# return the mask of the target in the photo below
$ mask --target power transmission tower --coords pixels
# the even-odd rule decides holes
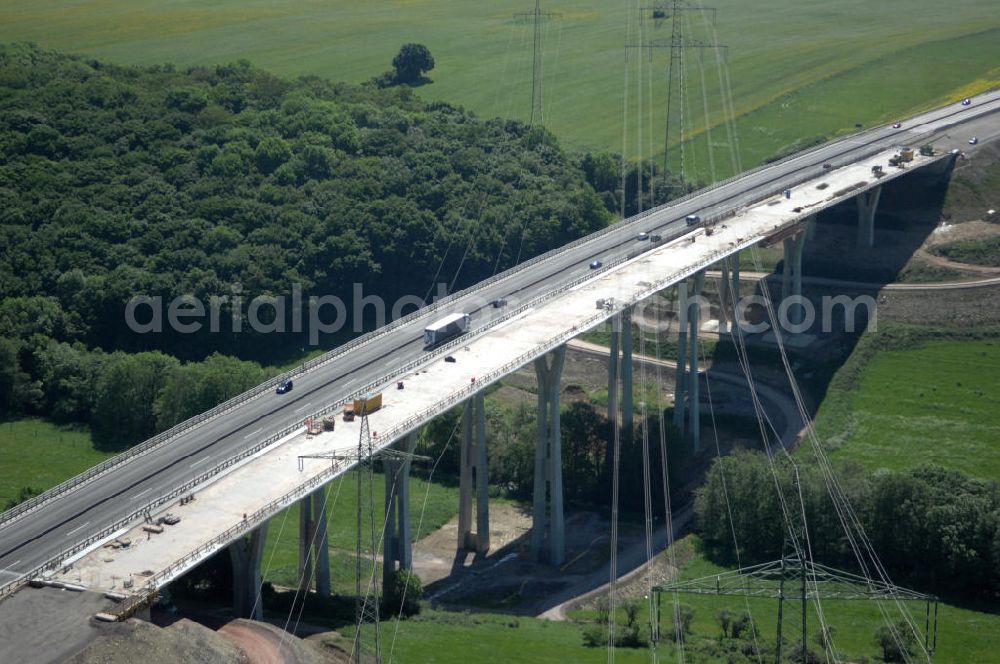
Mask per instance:
[[[543,12],[541,8],[541,0],[536,0],[534,11],[515,14],[515,18],[529,19],[533,21],[534,36],[533,45],[532,91],[530,125],[534,126],[543,122],[543,106],[542,83],[543,78],[542,63],[542,36],[541,27],[543,19],[555,18],[562,15],[558,13]]]
[[[380,616],[378,577],[375,571],[378,541],[375,514],[374,485],[374,461],[386,459],[405,460],[430,460],[426,457],[391,449],[375,450],[377,434],[370,431],[366,399],[364,399],[360,414],[361,418],[358,446],[355,452],[336,452],[298,456],[299,470],[303,470],[303,460],[307,458],[330,459],[333,463],[344,462],[356,464],[357,480],[356,529],[356,629],[353,646],[356,662],[362,662],[361,645],[361,632],[363,624],[370,623],[374,626],[374,662],[381,663]],[[370,529],[370,547],[363,548],[364,487],[367,487],[367,501]],[[362,556],[372,561],[372,574],[362,594]]]
[[[878,580],[812,562],[796,553],[784,556],[778,560],[691,580],[671,582],[654,588],[654,639],[659,639],[658,627],[661,594],[668,593],[723,596],[773,598],[777,600],[777,633],[776,662],[781,662],[782,626],[782,609],[784,601],[799,601],[802,608],[801,657],[806,657],[806,608],[809,601],[823,600],[920,602],[925,604],[926,610],[923,647],[929,656],[933,656],[937,645],[938,623],[938,598]]]
[[[684,0],[673,0],[640,8],[640,22],[647,11],[651,12],[655,26],[662,21],[669,20],[671,24],[671,37],[667,40],[652,40],[644,44],[626,45],[626,60],[630,48],[646,49],[648,58],[652,60],[654,49],[670,49],[667,70],[667,91],[663,167],[664,173],[668,173],[668,166],[672,121],[676,118],[679,155],[680,160],[678,174],[682,181],[684,173],[685,105],[686,84],[685,79],[685,51],[689,49],[727,49],[726,45],[685,38],[683,17],[685,12],[711,12],[713,25],[716,17],[716,8],[693,6]]]

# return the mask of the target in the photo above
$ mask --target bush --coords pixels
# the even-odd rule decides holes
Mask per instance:
[[[881,648],[883,661],[895,663],[909,662],[913,660],[915,645],[915,638],[909,625],[903,620],[893,626],[883,624],[875,633],[876,644]]]
[[[590,625],[583,630],[583,643],[585,647],[590,647],[595,648],[605,646],[607,642],[607,632],[606,628],[600,625]]]
[[[382,609],[386,617],[397,616],[404,618],[419,614],[421,609],[419,601],[423,593],[421,581],[415,574],[408,570],[398,570],[393,574],[391,583],[384,591],[383,596]]]
[[[671,633],[671,638],[675,641],[682,641],[685,635],[690,633],[695,614],[694,608],[686,604],[678,604],[673,607],[673,621]]]

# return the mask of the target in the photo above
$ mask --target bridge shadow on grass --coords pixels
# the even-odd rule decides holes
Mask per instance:
[[[798,386],[803,389],[807,414],[812,419],[827,393],[831,380],[850,357],[862,335],[876,319],[881,287],[908,277],[914,280],[920,276],[934,278],[936,274],[914,275],[913,257],[934,231],[942,217],[951,174],[932,175],[917,172],[884,184],[876,212],[874,247],[858,247],[858,219],[856,202],[852,199],[818,214],[814,230],[804,243],[802,267],[804,279],[803,294],[813,305],[817,318],[810,328],[800,333],[783,332],[781,338]],[[768,384],[792,395],[774,332],[743,335],[753,372],[769,378]],[[733,369],[739,359],[733,338],[724,336],[715,347],[711,359],[713,367]],[[779,261],[773,274],[755,285],[753,295],[761,295],[767,287],[776,314],[780,303],[783,261]],[[824,300],[831,302],[839,296],[872,298],[873,310],[865,306],[854,307],[853,327],[844,306],[829,306],[829,315],[824,317]],[[749,323],[767,322],[770,328],[775,327],[762,306],[752,304],[745,314]],[[754,266],[743,260],[743,270],[752,270]],[[744,281],[743,296],[750,294]],[[837,281],[810,281],[811,278]]]

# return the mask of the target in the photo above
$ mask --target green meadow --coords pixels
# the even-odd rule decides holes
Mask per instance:
[[[683,12],[685,35],[693,41],[726,44],[726,49],[687,49],[684,68],[688,102],[683,112],[692,144],[685,152],[685,173],[706,179],[726,177],[800,141],[886,121],[993,87],[1000,81],[1000,14],[991,0],[955,0],[946,7],[930,0],[909,0],[905,5],[847,0],[830,3],[769,0],[753,3],[721,0],[713,24],[710,12]],[[217,0],[67,2],[52,0],[9,0],[0,11],[0,41],[34,41],[43,46],[120,63],[193,65],[223,63],[243,58],[282,76],[312,75],[358,83],[386,71],[402,42],[426,43],[438,63],[419,92],[425,98],[461,104],[481,114],[527,119],[531,112],[532,22],[514,15],[532,9],[530,0],[502,0],[486,3],[439,0],[358,3],[341,0]],[[570,148],[615,150],[634,158],[662,153],[667,50],[655,49],[650,59],[624,46],[670,38],[670,23],[647,15],[640,22],[636,3],[581,0],[543,3],[544,9],[558,14],[542,24],[544,123]],[[735,137],[724,129],[726,115],[737,117]]]
[[[995,335],[980,339],[943,340],[937,335],[923,341],[904,341],[898,349],[872,351],[882,330],[869,333],[835,379],[818,414],[816,431],[834,458],[860,461],[871,471],[882,467],[902,471],[920,464],[931,463],[959,470],[979,479],[1000,480],[1000,397],[996,389],[1000,381],[1000,341]]]
[[[23,488],[46,490],[94,466],[112,455],[95,450],[88,430],[61,426],[35,419],[0,422],[0,482],[0,510],[9,501],[17,497]]]
[[[597,619],[595,610],[570,611],[570,621],[558,622],[492,614],[459,614],[429,610],[403,622],[387,621],[380,626],[383,657],[391,650],[393,661],[454,664],[481,659],[491,661],[502,651],[504,661],[529,662],[609,662],[607,647],[584,647],[583,630]],[[777,628],[777,603],[774,599],[681,595],[664,595],[661,600],[660,631],[663,638],[657,648],[657,659],[652,661],[650,648],[616,648],[614,662],[702,662],[755,661],[751,658],[728,659],[720,650],[719,610],[727,609],[734,614],[749,611],[758,628],[760,646],[773,649]],[[832,627],[832,642],[839,661],[882,661],[873,634],[888,619],[893,622],[900,620],[904,609],[922,632],[924,627],[925,604],[913,601],[902,607],[890,602],[874,602],[823,600],[821,604],[823,625]],[[942,603],[938,615],[938,646],[934,661],[975,664],[992,660],[1000,630],[1000,617]],[[683,580],[711,576],[728,571],[708,561],[699,551],[698,539],[691,535],[676,543]],[[674,600],[694,608],[692,630],[682,647],[668,638]],[[784,651],[791,657],[791,648],[801,633],[800,604],[791,601],[784,604]],[[822,624],[815,603],[807,605],[807,630],[810,649],[821,652],[815,638]],[[638,620],[641,635],[648,637],[649,614],[646,602],[641,599]],[[367,645],[372,646],[371,630],[363,632]],[[618,611],[618,625],[625,623],[624,611]],[[343,638],[350,639],[352,629],[342,631]]]

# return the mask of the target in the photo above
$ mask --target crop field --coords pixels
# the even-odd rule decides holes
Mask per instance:
[[[905,4],[840,0],[836,3],[721,0],[713,23],[709,12],[683,11],[685,35],[693,41],[725,44],[727,49],[687,49],[684,69],[688,102],[683,112],[692,144],[685,152],[685,174],[718,179],[802,141],[886,121],[1000,84],[1000,17],[992,0],[954,0],[944,12],[939,1],[911,0]],[[34,41],[43,46],[120,63],[193,65],[223,63],[243,58],[282,76],[313,75],[359,83],[387,70],[401,43],[418,42],[428,45],[438,64],[418,91],[425,98],[461,104],[481,114],[528,119],[531,105],[532,22],[514,15],[533,9],[530,0],[499,0],[488,4],[441,0],[362,3],[343,0],[219,0],[210,4],[199,1],[107,0],[85,3],[50,0],[9,0],[0,11],[0,41]],[[638,16],[639,3],[580,0],[571,3],[545,2],[542,9],[558,13],[542,25],[544,122],[567,147],[612,150],[634,158],[662,153],[664,134],[665,77],[668,49],[627,50],[624,46],[670,39],[670,21]],[[737,118],[735,136],[724,130],[727,113]]]
[[[979,479],[994,480],[1000,478],[1000,370],[1000,341],[993,339],[963,341],[933,341],[919,347],[900,350],[881,351],[860,369],[855,387],[845,394],[830,394],[820,411],[817,427],[820,437],[832,450],[833,458],[860,460],[870,471],[882,467],[898,470],[925,463],[931,463],[959,470]]]

